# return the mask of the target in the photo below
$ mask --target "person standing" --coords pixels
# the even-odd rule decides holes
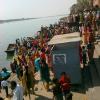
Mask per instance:
[[[18,84],[14,81],[11,81],[11,88],[13,93],[12,100],[24,100],[23,95],[23,88]]]
[[[48,92],[49,89],[49,85],[50,79],[50,74],[48,66],[45,60],[43,59],[41,59],[41,64],[40,71],[41,79],[43,82],[43,84]],[[46,86],[45,84],[46,82]]]
[[[62,91],[61,86],[58,79],[54,78],[52,82],[53,82],[52,91],[53,89],[53,99],[56,100],[63,100],[63,95]]]
[[[1,81],[1,85],[2,89],[4,89],[6,93],[6,97],[8,97],[8,82],[4,79],[5,80]]]
[[[62,88],[62,91],[64,95],[65,100],[67,100],[68,96],[67,98],[67,95],[70,94],[70,89],[71,87],[70,82],[71,84],[69,76],[64,72],[63,73],[62,71],[61,76],[59,80],[60,83]]]
[[[31,89],[30,91],[31,87],[32,89],[32,93],[35,94],[34,92],[34,88],[35,82],[33,73],[29,67],[30,66],[25,66],[25,68],[23,72],[22,81],[22,85],[24,88],[24,93],[27,97],[27,93],[29,96],[29,100],[30,98]]]
[[[83,66],[84,68],[87,63],[87,51],[85,47],[86,46],[82,46],[82,58],[83,62]]]
[[[93,59],[94,52],[95,48],[94,43],[89,42],[87,45],[88,55],[88,56],[90,63]]]

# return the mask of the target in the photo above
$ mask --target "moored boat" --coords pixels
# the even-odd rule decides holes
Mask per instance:
[[[14,54],[15,50],[15,45],[17,44],[9,44],[7,50],[5,52],[10,54]]]

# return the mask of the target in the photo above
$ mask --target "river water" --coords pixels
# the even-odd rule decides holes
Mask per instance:
[[[20,21],[16,22],[12,22],[8,23],[0,24],[0,67],[5,67],[9,68],[10,61],[13,59],[8,59],[7,56],[8,55],[4,52],[7,48],[9,44],[10,43],[14,43],[17,37],[18,38],[30,36],[35,36],[33,35],[37,33],[36,32],[40,30],[42,24],[44,26],[50,26],[48,25],[53,24],[59,21],[59,18],[63,17],[61,16],[59,17],[53,17],[45,18],[30,20]]]

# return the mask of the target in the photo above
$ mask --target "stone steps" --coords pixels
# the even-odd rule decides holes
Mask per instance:
[[[100,46],[99,45],[95,45],[94,55],[93,59],[94,57],[94,61],[96,66],[96,68],[100,79]]]
[[[100,46],[100,42],[98,42],[99,47]]]
[[[100,78],[96,67],[95,63],[89,63],[89,67],[92,81],[92,85],[94,86],[89,87],[87,91],[86,90],[86,94],[88,98],[88,100],[100,100],[100,94],[99,96],[100,90]]]
[[[96,44],[95,47],[95,52],[98,56],[99,58],[100,56],[100,48],[99,44]]]
[[[87,93],[86,91],[87,97],[88,99],[86,100],[100,100],[100,86],[95,86],[97,87],[89,88]]]
[[[86,91],[86,94],[88,98],[88,100],[100,100],[100,93],[99,95],[100,91],[100,47],[99,43],[100,43],[99,41],[96,45],[95,43],[94,57],[93,55],[94,61],[95,62],[89,63],[89,67],[91,76],[91,80],[92,80],[93,87],[88,88],[88,91]]]
[[[97,69],[97,65],[96,67],[95,63],[93,63],[91,64],[90,62],[89,67],[91,75],[92,81],[93,86],[98,85],[100,83],[100,79],[99,74]]]

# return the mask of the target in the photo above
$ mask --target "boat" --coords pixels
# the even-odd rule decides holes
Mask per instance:
[[[5,52],[8,54],[14,54],[15,50],[15,48],[16,44],[9,44],[7,50]]]

